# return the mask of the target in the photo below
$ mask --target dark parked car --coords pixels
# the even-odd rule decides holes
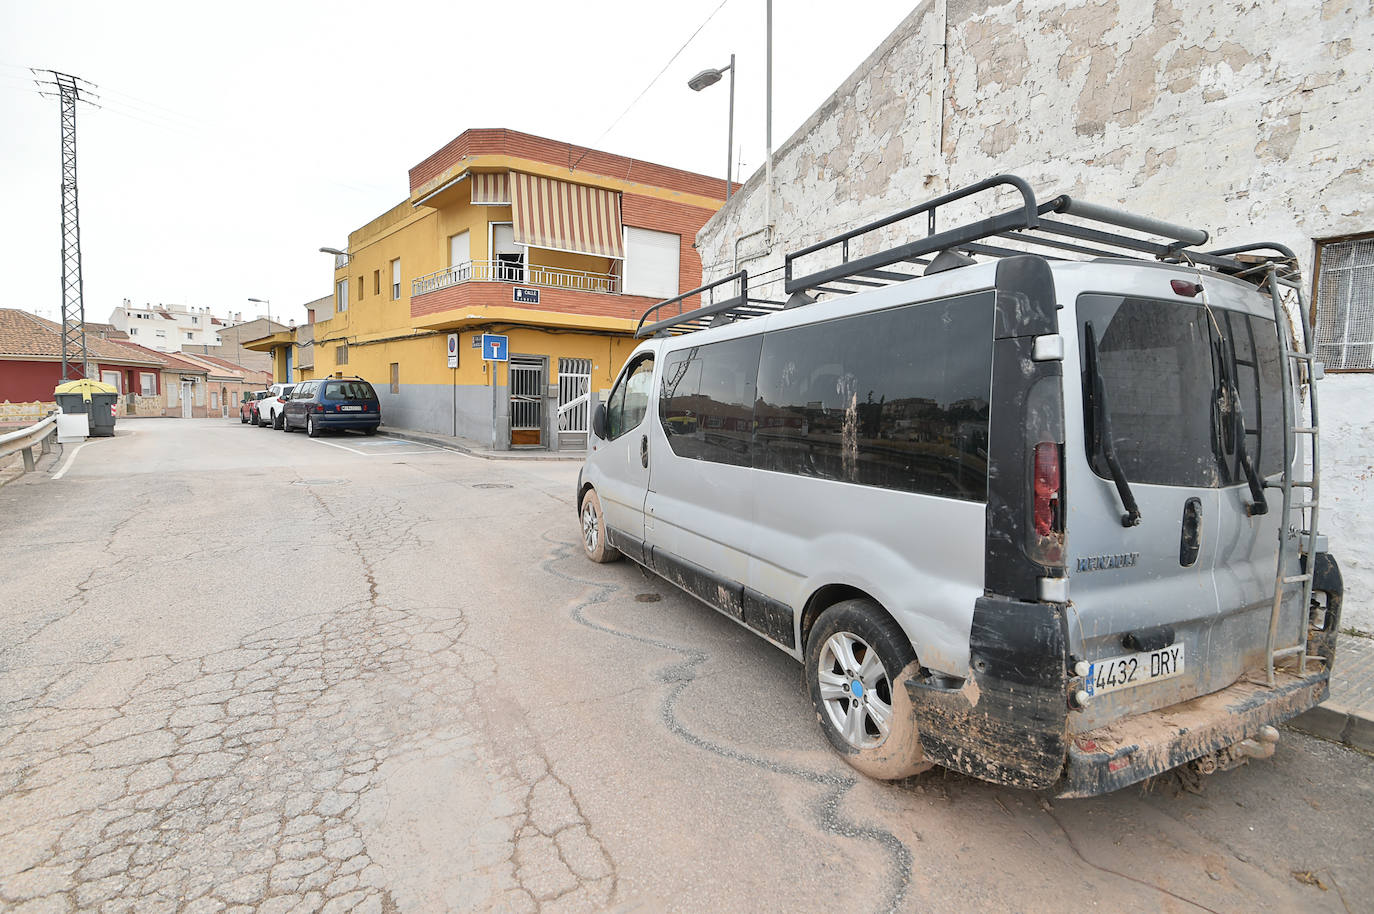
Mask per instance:
[[[288,431],[303,428],[310,437],[317,437],[326,429],[358,429],[369,435],[374,434],[381,422],[380,404],[376,392],[370,383],[360,378],[326,378],[300,382],[285,403],[282,429]]]

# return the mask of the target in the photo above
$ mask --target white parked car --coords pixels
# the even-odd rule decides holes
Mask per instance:
[[[267,396],[258,401],[257,408],[260,427],[281,429],[286,397],[292,392],[296,385],[289,383],[275,383],[269,387]]]

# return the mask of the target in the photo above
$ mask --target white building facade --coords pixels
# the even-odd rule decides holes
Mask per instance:
[[[926,0],[774,155],[771,196],[762,169],[697,235],[707,282],[742,267],[765,280],[749,292],[782,300],[782,254],[1001,172],[1024,176],[1044,199],[1060,193],[1209,230],[1215,247],[1274,240],[1295,250],[1316,297],[1319,353],[1332,369],[1320,386],[1323,471],[1323,527],[1345,575],[1344,625],[1374,630],[1374,272],[1374,1],[1336,0],[1245,5],[1201,0],[1160,0],[1140,5],[1101,0],[1059,3]],[[755,234],[772,217],[772,235]]]
[[[208,308],[198,308],[181,305],[136,306],[126,299],[122,305],[114,309],[108,322],[116,328],[128,334],[133,342],[160,351],[177,353],[186,345],[205,346],[221,346],[220,330],[240,322],[241,315],[222,319],[211,314]]]

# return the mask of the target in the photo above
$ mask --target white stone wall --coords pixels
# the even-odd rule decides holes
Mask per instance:
[[[1315,240],[1374,230],[1374,0],[1292,0],[1270,3],[1165,0],[1137,4],[1111,0],[1061,3],[926,0],[775,155],[772,213],[776,229],[771,252],[755,237],[741,243],[742,265],[756,276],[781,266],[783,253],[996,173],[1012,172],[1028,179],[1043,200],[1060,192],[1210,230],[1216,246],[1271,239],[1296,250],[1310,276]],[[1325,513],[1323,524],[1347,582],[1346,624],[1374,631],[1374,549],[1369,478],[1374,460],[1374,374],[1330,375],[1322,385]],[[763,170],[697,236],[708,281],[735,266],[735,239],[765,224]],[[924,224],[910,224],[867,247],[924,234]],[[780,276],[775,271],[759,293],[782,299]],[[945,226],[960,216],[953,210],[941,217]]]

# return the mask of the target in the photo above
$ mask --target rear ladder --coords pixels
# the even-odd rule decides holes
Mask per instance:
[[[1266,652],[1267,685],[1274,687],[1276,661],[1297,654],[1299,675],[1305,674],[1308,659],[1322,659],[1308,656],[1309,617],[1312,595],[1317,544],[1320,489],[1320,448],[1316,381],[1322,370],[1316,359],[1310,323],[1301,287],[1301,276],[1295,271],[1281,275],[1274,262],[1270,261],[1259,268],[1265,272],[1284,358],[1285,377],[1283,385],[1283,467],[1280,480],[1266,479],[1266,486],[1280,489],[1282,494],[1277,565]],[[1281,607],[1286,589],[1293,584],[1301,584],[1299,645],[1276,650]],[[1281,284],[1295,291],[1301,328],[1301,349],[1289,349],[1283,328],[1289,326],[1280,289]],[[1299,425],[1301,406],[1295,397],[1295,385],[1287,382],[1292,377],[1289,366],[1297,367],[1298,386],[1307,378],[1310,425]],[[1294,451],[1300,439],[1310,442],[1310,478],[1294,479]],[[1290,557],[1290,542],[1295,538],[1306,559],[1305,570],[1298,574],[1287,574]],[[1307,490],[1307,498],[1294,501],[1294,488]],[[1299,512],[1296,521],[1291,520],[1293,511]]]

